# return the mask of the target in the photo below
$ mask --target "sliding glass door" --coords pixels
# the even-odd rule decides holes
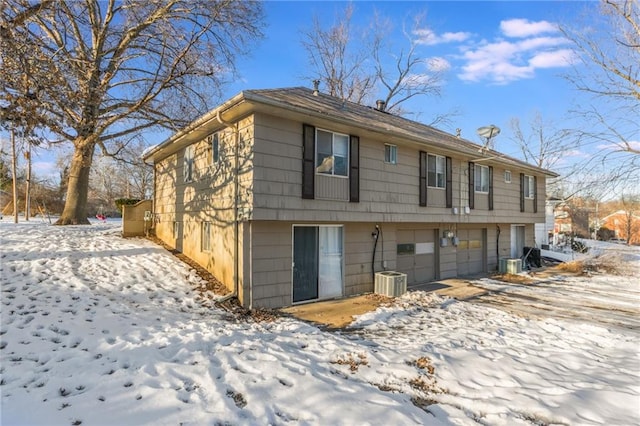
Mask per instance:
[[[343,226],[293,226],[293,302],[339,297],[343,295]]]

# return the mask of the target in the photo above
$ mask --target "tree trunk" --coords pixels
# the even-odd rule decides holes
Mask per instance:
[[[95,146],[95,142],[80,138],[74,141],[75,149],[69,170],[67,193],[65,204],[62,214],[55,225],[69,225],[90,224],[87,215],[87,205],[89,186],[89,180],[90,172]]]
[[[16,176],[17,162],[16,148],[15,137],[15,132],[12,128],[11,133],[12,157],[12,183],[13,199],[13,203],[14,223],[18,223],[18,203],[17,196],[18,198],[17,187],[17,174]]]
[[[29,142],[25,155],[27,162],[27,167],[25,195],[25,221],[29,221],[30,216],[31,212],[30,205],[30,192],[31,186],[30,188],[32,166],[31,157],[31,145]]]

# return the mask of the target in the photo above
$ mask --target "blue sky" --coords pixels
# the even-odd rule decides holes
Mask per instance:
[[[405,105],[416,114],[407,117],[428,123],[435,115],[452,111],[458,112],[443,130],[453,133],[460,127],[463,137],[472,141],[481,142],[475,131],[480,127],[495,123],[503,131],[495,140],[495,147],[501,152],[518,157],[519,150],[510,140],[509,120],[516,116],[524,126],[538,110],[545,119],[564,124],[568,120],[567,113],[578,100],[575,88],[562,76],[569,71],[571,59],[570,46],[557,29],[557,24],[576,22],[586,9],[595,7],[597,3],[548,1],[526,2],[519,1],[503,2],[414,2],[388,1],[384,2],[356,1],[353,22],[357,28],[369,25],[375,11],[392,21],[393,29],[389,42],[398,48],[407,48],[408,42],[402,33],[403,24],[411,28],[413,15],[424,14],[423,25],[410,35],[419,42],[416,52],[426,59],[435,59],[447,70],[441,98],[423,97]],[[264,39],[255,45],[250,56],[239,60],[237,66],[242,77],[227,87],[225,98],[229,98],[246,89],[304,86],[311,87],[311,83],[302,77],[311,74],[307,54],[301,44],[302,32],[310,26],[315,15],[326,28],[334,23],[337,14],[344,10],[347,2],[285,1],[269,1],[264,4],[267,18]],[[52,154],[41,152],[34,167],[36,175],[42,177],[52,171]],[[161,143],[162,137],[149,134],[148,143]]]
[[[416,52],[423,58],[439,58],[448,68],[441,98],[424,97],[408,104],[408,109],[418,114],[412,118],[428,122],[432,116],[449,111],[458,111],[451,123],[442,129],[452,133],[459,127],[464,137],[477,142],[476,128],[493,123],[503,129],[503,133],[496,141],[497,148],[507,154],[518,155],[517,149],[508,142],[508,121],[517,116],[524,124],[538,110],[546,118],[561,121],[575,101],[576,90],[561,76],[568,71],[571,55],[568,44],[557,29],[557,23],[570,21],[588,5],[580,2],[354,2],[354,25],[367,26],[376,10],[393,22],[394,30],[391,42],[399,48],[407,49],[408,43],[402,34],[403,23],[410,28],[413,15],[424,13],[423,26],[412,36],[421,41]],[[229,97],[244,89],[283,87],[300,85],[311,86],[302,76],[309,75],[308,57],[301,45],[301,32],[310,26],[315,14],[326,27],[335,22],[336,14],[344,10],[346,2],[266,2],[267,20],[266,39],[258,45],[251,56],[239,63],[243,78],[229,88]]]

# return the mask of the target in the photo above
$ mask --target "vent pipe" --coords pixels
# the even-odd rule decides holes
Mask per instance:
[[[376,109],[380,111],[384,111],[386,106],[386,102],[383,100],[377,100],[376,103]]]
[[[313,94],[314,96],[318,96],[319,92],[319,88],[320,80],[316,80],[318,79],[314,80],[313,81],[314,89]]]

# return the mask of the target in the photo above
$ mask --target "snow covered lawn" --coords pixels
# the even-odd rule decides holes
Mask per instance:
[[[638,275],[547,279],[536,286],[515,286],[489,280],[475,283],[497,292],[495,297],[467,303],[419,292],[404,295],[396,304],[359,317],[349,331],[331,333],[288,317],[265,323],[239,318],[211,305],[196,290],[201,278],[165,250],[143,239],[121,239],[118,222],[60,228],[37,222],[15,224],[6,221],[0,223],[1,265],[0,377],[1,425],[119,425],[136,424],[231,425],[302,424],[343,425],[474,424],[502,425],[585,424],[628,425],[640,423],[640,356],[639,323],[640,286]],[[571,315],[589,308],[598,315]]]

